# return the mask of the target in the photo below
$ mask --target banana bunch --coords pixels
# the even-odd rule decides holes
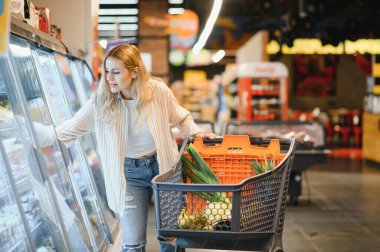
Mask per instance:
[[[195,214],[187,214],[186,209],[182,209],[177,219],[178,223],[178,229],[202,230],[206,230],[209,231],[214,230],[212,226],[211,227],[211,223],[206,216],[199,213]]]
[[[186,211],[187,210],[183,208],[180,213],[177,219],[178,227],[178,229],[189,229],[190,227],[191,221],[189,216]]]

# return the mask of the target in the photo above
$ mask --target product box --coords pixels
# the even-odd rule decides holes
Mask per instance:
[[[24,15],[24,0],[11,0],[10,3],[10,11],[11,15],[21,20],[24,20],[25,16]]]
[[[48,8],[44,7],[35,7],[35,9],[39,11],[39,30],[48,34],[50,34],[50,30],[51,20],[50,10]]]
[[[34,5],[30,0],[29,2],[29,18],[26,18],[26,22],[31,26],[34,28],[39,29],[39,11],[37,10],[36,9]]]

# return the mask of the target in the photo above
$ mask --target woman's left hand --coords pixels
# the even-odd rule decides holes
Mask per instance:
[[[203,138],[214,139],[218,136],[214,133],[209,133],[199,132],[193,136],[196,138]]]

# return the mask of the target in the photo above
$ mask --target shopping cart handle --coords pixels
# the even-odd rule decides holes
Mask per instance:
[[[250,136],[249,139],[250,139],[250,143],[253,144],[259,145],[262,144],[269,144],[272,139],[270,138],[265,138],[265,139],[261,137]],[[204,137],[203,139],[202,137],[203,143],[204,145],[221,144],[224,138],[223,137],[219,137],[212,139],[210,139],[206,137]],[[281,145],[289,145],[290,143],[289,139],[279,139]],[[189,142],[193,143],[195,138],[191,138]]]
[[[208,137],[203,137],[202,140],[204,144],[209,145],[214,144],[218,144],[222,143],[223,139],[223,137],[217,137],[213,139],[207,138]],[[191,143],[193,143],[195,139],[196,138],[191,138]]]

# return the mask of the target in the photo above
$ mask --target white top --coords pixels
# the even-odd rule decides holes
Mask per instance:
[[[128,121],[128,110],[120,98],[117,98],[116,123],[112,126],[103,123],[97,119],[99,114],[101,105],[97,100],[95,93],[80,110],[70,119],[66,121],[56,129],[57,137],[67,145],[81,136],[91,132],[95,133],[97,141],[97,149],[102,165],[109,208],[122,217],[124,209],[124,202],[126,186],[124,171],[125,147],[128,146],[129,139],[127,134],[129,126]],[[162,81],[151,78],[148,83],[152,87],[153,97],[152,101],[146,106],[142,112],[147,119],[147,124],[153,137],[155,143],[160,174],[169,170],[179,161],[178,149],[177,144],[170,128],[177,127],[185,137],[194,135],[200,131],[194,122],[190,112],[179,105],[171,90]],[[40,141],[47,145],[55,139],[54,127],[52,129],[41,132],[39,136]]]
[[[137,104],[137,100],[123,100],[124,104],[127,106],[129,114],[129,125],[132,127],[128,127],[128,143],[126,146],[126,152],[125,156],[131,158],[138,158],[151,153],[156,150],[156,149],[153,137],[148,126],[145,118],[141,118],[138,122],[136,121],[137,113],[136,108]]]

